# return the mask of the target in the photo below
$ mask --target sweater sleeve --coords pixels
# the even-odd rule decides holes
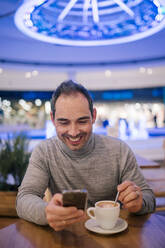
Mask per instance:
[[[132,151],[128,146],[128,145],[123,142],[121,142],[121,148],[120,153],[121,151],[120,162],[120,167],[121,165],[120,172],[120,183],[124,182],[126,180],[133,181],[136,185],[140,187],[143,195],[143,202],[142,209],[138,212],[135,214],[142,215],[140,214],[150,213],[154,211],[156,206],[154,193],[147,183],[144,177],[141,172],[136,160],[134,153]]]
[[[18,216],[24,219],[35,223],[41,225],[46,225],[47,223],[45,212],[45,208],[47,204],[43,199],[45,191],[48,185],[49,177],[49,173],[48,169],[46,165],[46,149],[43,149],[42,145],[39,145],[33,150],[26,173],[20,187],[19,188],[17,197],[16,202],[16,208]]]

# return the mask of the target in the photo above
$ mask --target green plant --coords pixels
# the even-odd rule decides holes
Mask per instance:
[[[21,134],[17,135],[13,135],[13,137],[12,138],[8,136],[7,140],[4,140],[0,139],[0,190],[6,191],[11,190],[17,190],[19,186],[20,185],[24,175],[27,168],[28,163],[30,155],[30,151],[29,153],[28,150],[29,141],[25,135],[24,134]],[[9,176],[12,176],[14,180],[14,184],[10,184],[6,182],[9,180],[7,180]]]

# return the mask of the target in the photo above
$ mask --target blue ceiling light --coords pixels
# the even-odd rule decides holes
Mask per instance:
[[[30,0],[26,0],[17,11],[15,17],[15,22],[18,28],[26,34],[34,38],[47,42],[64,45],[79,46],[93,46],[117,44],[138,40],[151,35],[159,31],[165,27],[165,0],[144,0],[146,1],[138,0]]]

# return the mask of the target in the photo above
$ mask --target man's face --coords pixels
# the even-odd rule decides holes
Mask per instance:
[[[91,134],[92,130],[92,126],[95,121],[96,117],[96,110],[94,109],[93,119],[89,108],[89,103],[84,95],[80,93],[76,93],[68,96],[63,94],[59,96],[56,102],[55,107],[56,111],[55,112],[55,117],[54,121],[51,113],[51,116],[52,120],[55,126],[57,134],[60,140],[64,142],[71,150],[78,150],[84,146],[84,145],[88,140]]]

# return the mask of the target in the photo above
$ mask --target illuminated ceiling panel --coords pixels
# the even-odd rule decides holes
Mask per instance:
[[[165,0],[153,0],[155,1],[147,0],[143,1],[139,0],[64,0],[32,0],[28,1],[25,1],[15,14],[15,23],[20,30],[26,34],[36,39],[56,44],[76,46],[93,46],[117,44],[138,40],[151,35],[161,30],[165,25]]]

